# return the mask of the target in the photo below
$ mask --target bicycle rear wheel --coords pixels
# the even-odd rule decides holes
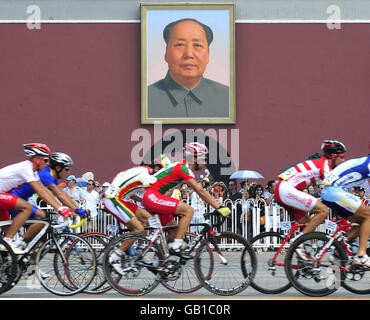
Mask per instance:
[[[289,281],[285,272],[284,263],[286,253],[289,247],[289,242],[286,243],[283,248],[281,246],[285,238],[284,236],[277,232],[265,232],[258,235],[251,240],[251,244],[257,256],[257,272],[251,284],[252,287],[258,291],[265,294],[276,294],[281,293],[289,289],[292,285]]]
[[[87,288],[92,281],[95,275],[97,267],[95,252],[88,242],[82,238],[74,234],[66,233],[55,235],[56,241],[60,247],[61,253],[53,238],[48,239],[40,248],[36,257],[36,274],[42,286],[51,293],[62,296],[70,296],[81,292]]]
[[[92,247],[94,249],[97,261],[97,271],[93,280],[89,286],[82,292],[89,294],[101,294],[106,292],[112,289],[110,285],[107,282],[104,274],[103,265],[103,261],[104,251],[110,240],[109,235],[103,233],[95,232],[89,232],[80,236],[87,241]]]
[[[14,287],[18,281],[16,281],[17,275],[18,275],[17,258],[16,256],[6,241],[0,238],[0,245],[2,249],[0,252],[0,294],[4,293]]]
[[[140,296],[148,293],[156,288],[160,281],[160,274],[155,270],[154,266],[151,268],[154,256],[157,256],[159,261],[162,261],[162,253],[160,248],[157,243],[153,243],[143,235],[139,233],[130,233],[132,232],[119,236],[111,241],[104,252],[103,263],[103,268],[105,276],[109,284],[118,292],[124,295],[131,296]],[[135,249],[132,255],[124,254],[119,265],[112,265],[109,261],[110,255],[126,241],[129,241]]]
[[[298,291],[309,296],[320,297],[328,295],[334,292],[340,287],[342,279],[344,279],[344,265],[347,260],[347,256],[343,248],[337,240],[333,240],[330,236],[320,232],[313,232],[301,236],[295,241],[291,245],[285,261],[285,270],[289,280]],[[297,249],[302,252],[304,253],[299,253]]]
[[[210,237],[203,241],[197,250],[194,260],[194,265],[197,277],[202,285],[209,291],[217,295],[228,296],[237,294],[243,291],[249,286],[255,275],[256,271],[256,257],[252,247],[248,241],[240,235],[232,232],[223,232],[215,234],[212,238]],[[212,249],[213,254],[212,258],[209,258],[209,251],[208,247]],[[213,272],[210,274],[210,269]]]
[[[161,284],[169,290],[176,293],[183,294],[187,294],[192,293],[200,289],[202,285],[199,281],[194,269],[194,258],[183,262],[179,257],[171,256],[174,265],[181,264],[175,273],[165,279],[161,279]],[[184,240],[189,244],[193,243],[192,242],[198,235],[194,233],[186,232]],[[212,259],[213,253],[210,247],[206,247],[205,250],[204,256],[208,256],[208,259]],[[206,278],[210,278],[209,277],[212,272],[212,269],[210,269]],[[200,241],[197,246],[194,251],[199,247]]]

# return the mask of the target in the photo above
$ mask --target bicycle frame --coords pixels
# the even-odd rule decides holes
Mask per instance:
[[[352,256],[353,256],[353,254],[349,247],[349,245],[347,241],[348,240],[345,234],[351,227],[351,223],[346,220],[347,219],[339,218],[339,223],[337,219],[337,227],[335,231],[331,236],[330,234],[330,239],[322,249],[316,254],[314,258],[320,263],[321,260],[324,255],[329,249],[332,243],[336,240],[343,245],[346,251],[347,255]],[[341,271],[344,270],[344,267],[340,267]]]
[[[300,228],[306,226],[306,224],[298,224],[300,223],[293,222],[291,228],[288,233],[284,239],[282,243],[275,254],[272,259],[273,264],[279,266],[284,266],[284,263],[282,263],[276,262],[277,257],[278,257],[286,244],[291,238],[292,235]]]
[[[55,227],[59,228],[67,225],[68,224],[64,224],[56,226],[51,226],[51,222],[44,220],[28,220],[27,219],[26,224],[32,224],[34,223],[43,224],[44,226],[30,242],[24,250],[25,252],[24,254],[20,255],[20,259],[18,259],[18,261],[22,260],[24,257],[28,255],[30,251],[34,248],[40,239],[50,230],[56,229],[55,228]],[[66,259],[64,256],[61,248],[56,240],[54,232],[50,232],[50,233],[63,260],[63,263],[66,263]],[[4,221],[0,222],[0,228],[4,226],[10,225],[12,224],[12,220],[8,220],[10,221]]]

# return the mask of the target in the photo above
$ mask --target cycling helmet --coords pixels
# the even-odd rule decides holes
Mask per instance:
[[[344,144],[341,142],[334,140],[325,140],[322,144],[321,149],[324,153],[325,154],[342,154],[346,152],[346,148]]]
[[[23,145],[25,154],[29,157],[42,156],[50,156],[51,152],[51,151],[45,144],[37,143],[28,143]]]
[[[196,156],[198,158],[206,158],[208,154],[208,148],[203,144],[196,142],[192,142],[190,143],[186,143],[183,149],[184,156],[187,157],[194,157]]]
[[[52,152],[49,158],[51,167],[54,168],[58,165],[62,167],[72,167],[73,165],[73,161],[70,156],[64,153],[58,152]]]

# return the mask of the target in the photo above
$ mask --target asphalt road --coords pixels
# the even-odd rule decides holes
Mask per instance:
[[[274,295],[265,295],[250,287],[239,294],[227,297],[215,295],[203,288],[190,294],[177,294],[170,291],[161,285],[160,285],[150,293],[144,296],[138,297],[128,297],[121,294],[112,289],[104,294],[94,295],[81,293],[71,296],[61,297],[65,299],[81,299],[88,300],[99,299],[97,300],[106,299],[113,300],[117,299],[138,300],[158,299],[162,300],[171,299],[182,299],[186,300],[190,299],[195,300],[207,299],[218,300],[256,300],[263,299],[268,300],[272,299],[301,300],[324,300],[331,299],[335,300],[340,299],[363,299],[370,300],[370,295],[357,295],[348,291],[343,288],[339,288],[336,292],[328,296],[320,298],[313,298],[304,295],[292,288],[282,293]],[[28,279],[21,279],[17,285],[9,291],[4,293],[0,297],[0,299],[55,299],[60,297],[45,290],[34,276]]]

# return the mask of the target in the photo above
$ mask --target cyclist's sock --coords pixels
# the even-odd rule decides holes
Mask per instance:
[[[177,249],[181,247],[182,245],[183,240],[181,239],[174,239],[174,241],[172,243],[172,249]]]
[[[114,260],[118,260],[122,257],[124,253],[118,248],[111,254],[110,258],[111,257]]]

